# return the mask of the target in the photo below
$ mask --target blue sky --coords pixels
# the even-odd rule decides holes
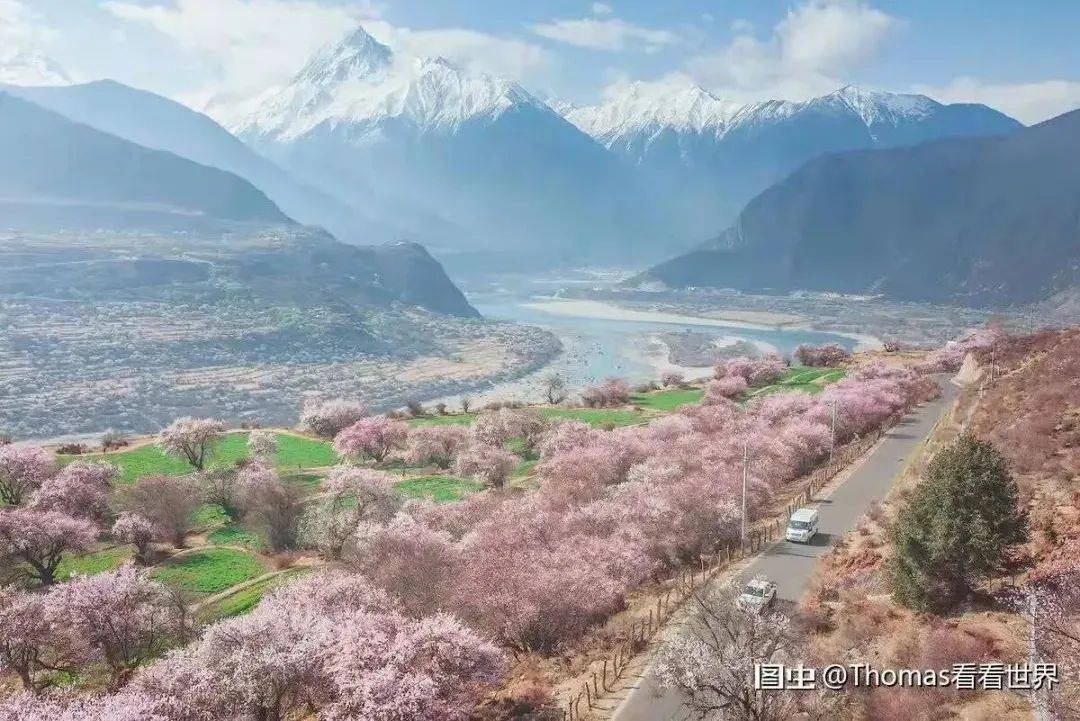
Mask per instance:
[[[698,83],[717,94],[740,102],[774,98],[803,99],[851,82],[877,89],[925,92],[941,100],[985,102],[1031,123],[1080,105],[1080,46],[1073,37],[1080,24],[1080,2],[1058,0],[1023,3],[1003,0],[609,0],[605,2],[570,0],[363,0],[0,0],[0,43],[28,45],[56,60],[76,79],[109,77],[166,94],[198,107],[216,98],[243,98],[285,81],[314,49],[338,38],[358,22],[400,52],[443,55],[479,70],[514,77],[531,90],[586,104],[600,100],[606,88],[622,82]]]

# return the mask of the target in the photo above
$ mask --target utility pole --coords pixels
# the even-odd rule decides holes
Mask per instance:
[[[745,547],[747,531],[746,517],[747,507],[747,490],[748,468],[748,441],[744,439],[744,444],[742,482],[741,521],[741,546]]]
[[[831,432],[829,454],[829,464],[831,465],[834,459],[834,455],[836,432],[836,417],[837,413],[836,404],[836,400],[834,397],[830,403],[831,415]]]

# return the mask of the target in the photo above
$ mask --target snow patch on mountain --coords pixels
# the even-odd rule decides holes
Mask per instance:
[[[512,81],[480,73],[470,73],[439,57],[401,57],[369,35],[363,28],[358,28],[343,41],[320,52],[302,69],[288,86],[265,98],[251,114],[232,124],[231,130],[242,137],[256,136],[273,142],[288,143],[325,124],[334,127],[344,124],[356,127],[355,136],[360,141],[365,135],[364,127],[374,134],[382,121],[400,118],[425,131],[451,132],[469,119],[493,119],[515,106],[528,105],[550,112],[547,106]]]
[[[872,91],[849,85],[827,95],[801,102],[772,100],[742,105],[719,98],[699,86],[650,83],[628,83],[612,88],[601,105],[583,107],[552,106],[580,129],[609,147],[630,136],[654,136],[666,131],[713,135],[718,140],[736,128],[770,125],[811,110],[822,110],[839,114],[854,113],[868,129],[881,124],[896,125],[925,118],[942,106],[926,96]]]
[[[602,142],[609,143],[616,138],[630,134],[656,132],[666,130],[700,133],[711,132],[720,134],[728,122],[739,108],[738,104],[720,99],[697,85],[680,86],[635,82],[617,86],[608,92],[604,104],[588,107],[572,108],[563,115],[580,129]]]
[[[0,47],[0,84],[6,84],[24,86],[58,86],[71,84],[72,80],[65,70],[53,60],[37,50],[13,47]]]

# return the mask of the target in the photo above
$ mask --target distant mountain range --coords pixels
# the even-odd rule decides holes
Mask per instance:
[[[159,149],[245,178],[296,221],[325,227],[344,241],[360,244],[406,239],[421,241],[443,258],[503,255],[526,267],[564,262],[650,262],[690,248],[728,224],[749,199],[822,152],[905,145],[943,137],[1006,133],[1020,127],[1016,121],[980,105],[943,105],[923,96],[869,92],[850,87],[801,103],[773,101],[744,106],[724,101],[695,86],[624,85],[596,107],[579,107],[557,100],[542,101],[513,81],[463,69],[443,59],[399,56],[359,27],[340,42],[321,50],[283,87],[271,89],[253,103],[213,110],[226,127],[173,101],[109,81],[70,86],[61,68],[42,56],[10,58],[5,78],[48,87],[10,87],[6,90],[74,120],[146,147]]]
[[[784,292],[799,289],[881,294],[898,299],[985,305],[1033,302],[1080,284],[1080,135],[1080,110],[998,137],[944,139],[909,147],[834,153],[819,157],[753,199],[725,233],[699,249],[654,267],[634,282],[661,282],[669,286],[711,286]]]
[[[945,137],[1003,134],[1022,127],[1017,121],[982,105],[944,105],[922,95],[870,92],[850,85],[830,94],[802,102],[772,101],[743,105],[723,101],[700,87],[631,83],[612,91],[601,106],[577,107],[561,102],[553,103],[571,122],[637,169],[652,196],[667,207],[666,218],[680,238],[704,237],[701,230],[727,226],[749,199],[811,159],[826,152],[877,147],[897,147]]]
[[[323,226],[339,237],[358,244],[381,241],[397,235],[394,230],[380,226],[377,221],[329,195],[299,183],[283,170],[251,149],[212,119],[172,100],[111,81],[97,81],[85,84],[44,86],[0,86],[2,90],[59,113],[70,119],[146,147],[170,152],[198,163],[230,172],[249,181],[263,192],[288,215],[299,222]]]

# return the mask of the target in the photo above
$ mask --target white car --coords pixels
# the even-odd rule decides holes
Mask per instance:
[[[810,508],[799,508],[790,517],[786,532],[786,539],[793,542],[804,543],[809,543],[818,531],[818,511]]]
[[[776,585],[766,577],[758,576],[748,582],[736,600],[736,605],[744,610],[760,613],[767,609],[774,602],[776,595]]]

